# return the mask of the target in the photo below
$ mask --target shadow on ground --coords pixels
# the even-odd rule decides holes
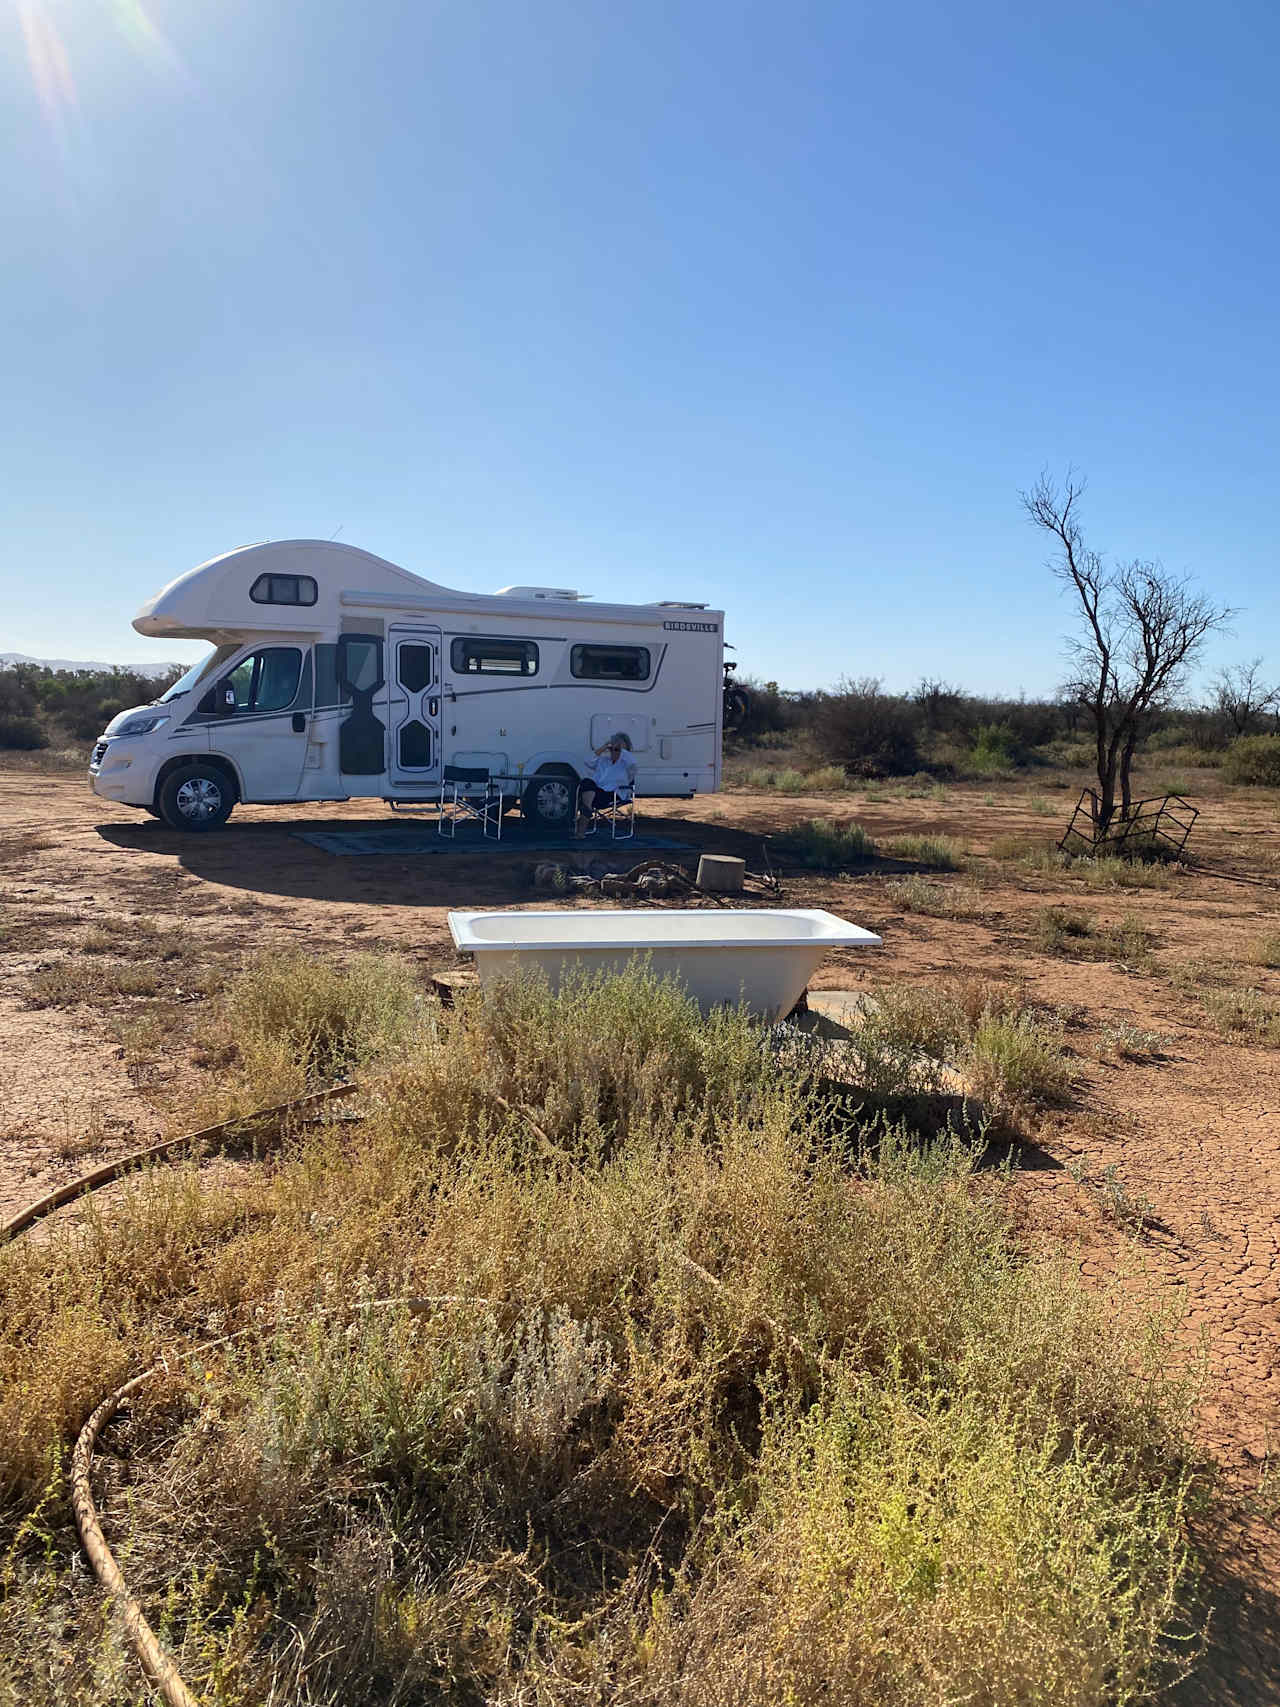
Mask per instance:
[[[307,814],[272,820],[247,818],[205,835],[178,833],[151,819],[132,825],[105,823],[95,826],[97,835],[120,851],[172,858],[180,869],[204,881],[265,896],[402,906],[435,906],[524,896],[530,889],[533,862],[547,857],[546,836],[533,834],[516,819],[499,842],[476,839],[441,844],[433,823],[402,826],[392,821]],[[762,838],[723,826],[646,815],[642,823],[646,837],[680,844],[668,857],[690,866],[701,852],[734,853],[759,870]],[[403,829],[405,842],[394,851],[338,856],[299,838],[305,834],[342,835]],[[579,844],[565,838],[564,852],[590,854],[618,870],[646,855],[642,846],[629,856],[628,846],[595,837]]]

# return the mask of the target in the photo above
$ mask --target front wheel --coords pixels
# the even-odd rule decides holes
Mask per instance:
[[[522,799],[522,814],[529,821],[543,829],[555,831],[571,828],[574,820],[577,778],[571,774],[555,773],[539,773],[527,787]]]
[[[163,783],[158,797],[159,817],[172,829],[190,832],[203,832],[219,828],[225,823],[235,803],[235,791],[226,773],[216,766],[196,762],[176,769]]]

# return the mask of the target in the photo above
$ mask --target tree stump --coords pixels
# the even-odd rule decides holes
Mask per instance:
[[[713,893],[740,893],[744,887],[746,868],[745,860],[729,856],[702,855],[699,860],[696,882],[698,888]]]

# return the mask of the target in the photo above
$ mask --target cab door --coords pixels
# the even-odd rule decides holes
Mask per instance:
[[[310,649],[297,646],[262,647],[239,660],[202,700],[200,710],[208,716],[209,749],[232,760],[241,778],[244,801],[276,801],[297,799],[305,759],[311,708]]]
[[[441,774],[440,739],[441,690],[440,675],[441,629],[411,625],[392,625],[388,638],[389,663],[387,712],[390,737],[389,779],[397,787],[405,789],[439,785]]]

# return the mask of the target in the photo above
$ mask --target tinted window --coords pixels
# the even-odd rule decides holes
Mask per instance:
[[[339,675],[342,688],[364,692],[377,688],[381,678],[381,642],[375,639],[359,637],[345,637],[339,644]]]
[[[399,732],[399,760],[402,768],[428,768],[431,764],[431,732],[419,720],[411,720],[402,726]]]
[[[537,672],[539,659],[538,647],[533,641],[469,636],[454,639],[451,648],[452,668],[456,674],[491,674],[531,676]]]
[[[430,645],[403,643],[399,646],[398,659],[398,671],[400,684],[409,692],[416,693],[426,688],[432,680],[432,650]]]
[[[236,710],[247,710],[252,708],[253,684],[258,660],[256,656],[251,656],[243,660],[231,671],[226,679],[233,690]]]
[[[299,683],[301,656],[296,648],[277,648],[260,653],[260,665],[254,700],[254,709],[263,712],[282,710],[291,705],[297,693]]]
[[[234,693],[234,712],[267,712],[283,710],[292,704],[297,694],[301,672],[302,656],[298,648],[269,648],[243,659],[224,679]],[[228,709],[219,702],[213,702],[217,710]]]
[[[255,602],[266,604],[310,606],[317,602],[318,590],[316,581],[308,576],[267,573],[259,576],[250,588],[250,597]]]
[[[650,672],[650,654],[648,648],[591,644],[581,644],[572,646],[570,664],[572,676],[579,679],[634,682],[648,680]]]

